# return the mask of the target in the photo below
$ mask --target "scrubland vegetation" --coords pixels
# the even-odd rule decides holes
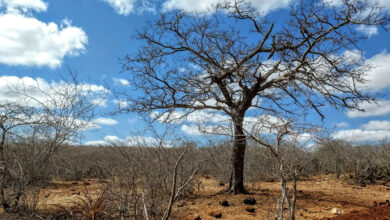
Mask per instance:
[[[17,166],[13,166],[8,172],[18,175],[10,176],[5,184],[5,199],[11,204],[6,210],[6,218],[23,219],[38,218],[70,219],[161,219],[167,212],[172,194],[174,177],[176,174],[176,186],[174,190],[174,202],[179,203],[187,198],[194,198],[201,197],[200,192],[202,188],[207,187],[201,179],[210,178],[218,183],[221,195],[225,194],[223,189],[227,191],[231,176],[231,170],[228,165],[231,157],[231,143],[217,143],[213,146],[198,147],[193,143],[183,143],[181,147],[168,148],[160,147],[129,147],[113,146],[109,147],[75,146],[63,146],[50,157],[45,164],[45,169],[37,170],[38,162],[31,155],[39,149],[27,143],[16,143],[8,144],[7,151],[8,155],[14,155],[5,162],[12,165],[17,160]],[[305,180],[325,175],[331,175],[355,187],[365,187],[369,185],[386,185],[390,179],[390,145],[384,144],[376,146],[353,146],[345,142],[333,141],[325,141],[316,148],[308,150],[286,146],[282,146],[282,152],[287,154],[290,167],[296,167],[299,171],[298,180]],[[268,149],[253,144],[249,146],[245,169],[246,184],[248,187],[257,182],[279,182],[278,163],[270,154]],[[54,186],[57,183],[71,183],[69,187],[76,187],[72,197],[65,197],[56,204],[49,202],[50,195],[46,189]],[[273,200],[272,208],[269,212],[273,212],[278,200]],[[170,215],[175,219],[175,208]],[[257,190],[261,192],[261,184]],[[182,154],[183,158],[177,162]],[[288,182],[290,190],[292,185]]]

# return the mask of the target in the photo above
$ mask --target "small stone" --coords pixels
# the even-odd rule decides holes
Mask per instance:
[[[230,206],[228,201],[227,200],[223,200],[225,201],[220,202],[221,205],[225,207],[226,207]]]
[[[201,218],[202,217],[198,216],[193,220],[201,220]]]
[[[339,208],[333,208],[331,211],[332,214],[336,215],[340,215],[344,213],[344,211]]]
[[[210,215],[211,216],[215,218],[222,218],[222,213],[218,212],[211,212]]]
[[[216,218],[222,218],[222,214],[221,213],[219,213],[213,216]]]
[[[255,198],[247,198],[244,200],[244,204],[251,205],[255,205],[257,203]]]

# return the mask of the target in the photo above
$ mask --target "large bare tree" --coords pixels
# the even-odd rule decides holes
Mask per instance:
[[[291,6],[290,13],[277,18],[263,15],[244,1],[224,1],[215,6],[215,11],[204,14],[175,11],[162,14],[158,20],[151,22],[137,35],[137,39],[146,43],[135,53],[124,57],[124,69],[131,73],[131,78],[138,93],[129,98],[132,104],[128,110],[146,113],[157,110],[168,114],[179,109],[186,113],[200,110],[217,111],[230,116],[234,127],[232,161],[232,185],[230,191],[234,193],[244,193],[244,158],[247,138],[244,131],[244,119],[252,109],[258,109],[255,114],[301,114],[300,109],[310,108],[323,119],[322,106],[329,105],[339,108],[358,109],[358,103],[362,101],[373,101],[371,96],[359,90],[359,84],[364,83],[364,75],[370,68],[364,65],[364,60],[358,43],[368,37],[356,29],[360,25],[387,26],[390,18],[374,1],[355,0],[325,1],[307,1],[303,0]]]

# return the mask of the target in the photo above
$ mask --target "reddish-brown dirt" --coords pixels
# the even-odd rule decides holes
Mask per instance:
[[[347,214],[342,215],[329,218],[324,218],[324,220],[371,220],[375,219],[382,220],[390,220],[390,202],[387,200],[386,202],[374,203],[373,207],[369,208],[370,209],[355,210]]]
[[[386,219],[390,220],[390,210],[389,205],[380,203],[390,199],[390,186],[379,185],[368,185],[364,187],[349,185],[341,178],[337,180],[330,175],[313,177],[309,179],[300,181],[298,186],[296,219],[333,219],[337,220],[346,219]],[[219,216],[223,219],[238,219],[242,220],[267,219],[274,219],[274,205],[280,193],[280,187],[278,182],[256,182],[247,184],[249,195],[233,195],[224,193],[225,186],[212,177],[208,178],[202,177],[200,187],[194,194],[183,200],[178,201],[174,204],[172,219],[176,220],[195,219],[199,217],[203,220],[214,219]],[[85,191],[82,180],[76,183],[69,182],[55,181],[52,185],[41,190],[39,208],[46,211],[61,206],[71,206],[80,193]],[[99,182],[92,180],[87,180],[90,184],[87,189],[91,192],[101,189]],[[246,205],[243,201],[248,198],[252,198],[256,199],[256,204],[252,205]],[[220,205],[223,201],[227,201],[229,205],[225,206]],[[339,211],[340,216],[331,211],[335,209]],[[377,205],[373,206],[375,201]]]
[[[208,219],[217,219],[214,217],[220,214],[222,219],[240,219],[244,220],[265,219],[274,219],[274,205],[280,193],[278,182],[258,182],[248,184],[249,195],[231,195],[222,192],[226,186],[219,186],[219,182],[212,178],[206,179],[203,178],[201,188],[199,192],[196,196],[177,202],[174,211],[173,219],[195,219],[199,216],[201,220]],[[373,205],[374,201],[382,202],[390,199],[390,187],[379,185],[368,185],[364,187],[349,185],[341,179],[336,179],[331,176],[318,176],[307,180],[301,181],[298,186],[297,205],[297,212],[296,219],[319,219],[336,217],[338,215],[331,211],[337,209],[340,214],[358,210],[359,213]],[[255,205],[244,205],[243,200],[249,197],[255,198],[257,202]],[[222,206],[220,203],[226,200],[230,206]],[[365,218],[368,219],[376,219],[374,218]],[[352,219],[347,217],[346,219]]]

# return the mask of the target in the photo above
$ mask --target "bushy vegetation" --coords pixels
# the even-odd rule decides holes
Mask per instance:
[[[192,143],[188,143],[180,147],[173,148],[135,147],[118,147],[66,146],[59,149],[46,165],[46,169],[33,177],[40,180],[27,187],[25,191],[31,194],[31,190],[38,189],[54,179],[63,180],[82,181],[86,179],[97,179],[103,184],[102,191],[97,195],[90,195],[96,192],[88,192],[87,185],[85,194],[80,196],[80,201],[74,204],[75,208],[71,213],[68,209],[67,214],[69,218],[76,216],[89,216],[83,213],[87,207],[95,218],[119,218],[144,219],[146,215],[151,219],[161,219],[165,212],[172,194],[172,187],[174,171],[177,160],[186,148],[186,152],[177,167],[177,186],[184,186],[196,169],[197,174],[179,193],[177,199],[188,197],[195,197],[199,187],[197,178],[201,176],[212,176],[218,179],[228,187],[231,175],[231,170],[229,166],[231,147],[229,143],[221,143],[214,146],[197,147]],[[290,165],[299,170],[299,178],[309,178],[314,175],[331,174],[338,178],[343,178],[351,184],[358,184],[363,186],[367,184],[386,184],[390,178],[390,146],[386,144],[374,146],[354,146],[345,142],[325,140],[313,149],[304,149],[291,146],[282,146],[282,153]],[[248,182],[255,181],[279,181],[277,160],[269,153],[268,149],[258,146],[250,146],[248,150],[245,173]],[[11,151],[14,157],[22,158],[33,149],[28,149],[27,145],[15,144]],[[32,209],[31,205],[23,202],[23,195],[18,206],[27,209]],[[8,190],[12,190],[11,186]]]

